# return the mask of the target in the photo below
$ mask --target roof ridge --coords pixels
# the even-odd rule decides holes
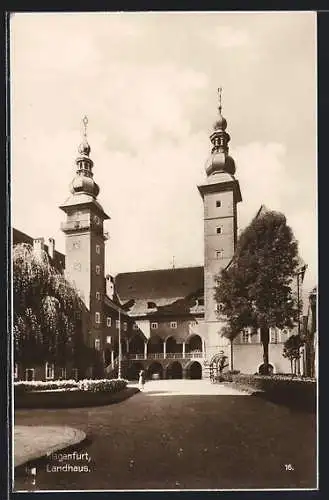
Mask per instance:
[[[134,274],[139,273],[147,273],[156,272],[167,271],[165,272],[172,271],[186,270],[193,269],[204,269],[204,265],[198,265],[196,266],[189,266],[170,268],[165,268],[147,269],[132,271],[119,272],[114,276],[116,277],[120,275]]]

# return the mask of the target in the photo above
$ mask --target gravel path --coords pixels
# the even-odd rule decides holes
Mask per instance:
[[[57,468],[65,463],[57,460],[45,461],[38,466],[35,488],[31,486],[29,478],[21,476],[16,478],[15,489],[62,490],[196,489],[305,488],[316,488],[316,418],[313,414],[300,413],[229,388],[200,381],[161,381],[146,383],[145,392],[135,395],[122,403],[95,408],[48,410],[17,410],[15,416],[17,425],[64,425],[83,430],[92,441],[81,450],[81,454],[88,452],[90,462],[86,470],[84,461],[67,461],[68,466],[81,466],[80,471],[65,471]]]

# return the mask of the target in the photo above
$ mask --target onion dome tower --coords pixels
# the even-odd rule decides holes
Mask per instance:
[[[99,187],[93,179],[93,162],[89,157],[91,150],[89,143],[88,143],[86,130],[88,122],[86,115],[83,119],[84,130],[83,135],[83,140],[79,146],[78,151],[79,155],[76,160],[77,169],[76,171],[76,175],[72,182],[70,186],[70,190],[72,194],[79,193],[84,193],[91,196],[95,199],[99,193]]]
[[[227,122],[222,113],[222,88],[218,89],[219,97],[219,108],[218,106],[219,115],[213,126],[213,131],[210,137],[211,142],[213,146],[211,152],[210,156],[206,163],[205,169],[208,177],[218,173],[227,173],[231,175],[235,175],[235,163],[232,157],[229,156],[229,149],[228,144],[230,140],[230,135],[226,132]]]
[[[205,337],[207,357],[209,359],[223,349],[226,341],[221,335],[222,323],[217,312],[217,305],[213,295],[217,277],[222,269],[228,266],[234,254],[237,241],[237,203],[242,201],[239,183],[234,176],[236,169],[234,160],[229,154],[229,146],[230,136],[227,132],[227,122],[222,113],[222,88],[217,90],[219,95],[219,114],[214,124],[210,139],[212,146],[211,153],[205,164],[205,169],[207,178],[206,183],[198,187],[204,203],[204,284],[205,306]]]
[[[94,164],[90,157],[91,150],[87,138],[87,128],[88,120],[85,116],[82,121],[83,127],[83,138],[78,150],[78,156],[76,160],[76,174],[70,185],[70,197],[59,207],[66,213],[66,220],[61,224],[61,228],[65,235],[66,247],[65,273],[68,280],[72,282],[79,292],[88,312],[88,320],[83,322],[85,340],[89,346],[102,350],[104,346],[104,333],[102,329],[106,323],[104,314],[105,280],[104,274],[105,258],[105,242],[107,235],[104,231],[104,221],[109,219],[97,199],[100,189],[94,180],[93,169]]]

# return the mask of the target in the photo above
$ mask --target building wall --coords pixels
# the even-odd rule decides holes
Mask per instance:
[[[214,288],[216,284],[215,279],[219,272],[228,265],[234,253],[234,229],[235,225],[234,218],[234,199],[233,190],[220,192],[220,186],[219,191],[215,193],[205,193],[204,198],[204,264],[205,268],[204,275],[205,311],[205,318],[207,322],[212,321],[217,321],[215,310]],[[217,234],[216,229],[221,227],[221,233]],[[217,202],[220,202],[220,207],[217,207]],[[216,252],[222,252],[221,256]]]
[[[258,344],[234,344],[234,369],[238,370],[242,373],[253,374],[257,372],[259,367],[263,362],[263,349],[262,344]],[[269,361],[274,367],[274,372],[279,373],[290,373],[290,362],[282,356],[283,348],[283,343],[277,344],[269,344]]]

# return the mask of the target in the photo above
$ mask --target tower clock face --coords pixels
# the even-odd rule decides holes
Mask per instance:
[[[80,248],[80,242],[78,241],[74,241],[72,245],[73,250],[74,249],[76,249]]]
[[[100,218],[96,215],[95,214],[93,218],[95,223],[99,225],[101,222]]]

